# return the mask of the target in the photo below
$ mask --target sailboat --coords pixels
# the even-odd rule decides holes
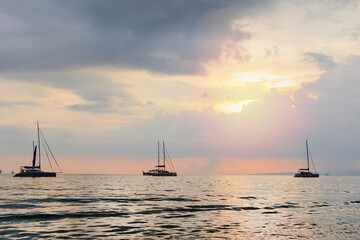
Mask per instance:
[[[163,161],[161,164],[160,149],[160,144],[158,141],[158,163],[155,167],[157,168],[146,172],[143,171],[143,175],[156,176],[177,176],[177,173],[176,173],[172,163],[170,157],[166,157],[166,153],[167,153],[165,146],[165,144],[163,141],[163,148],[162,146],[163,154]],[[166,170],[166,162],[168,162],[170,166],[173,170],[173,172]]]
[[[313,178],[318,178],[319,176],[318,172],[317,174],[315,169],[315,174],[314,172],[313,174],[310,170],[309,165],[309,153],[308,146],[308,142],[306,139],[306,145],[307,161],[307,168],[301,169],[296,173],[295,173],[294,177],[298,177]]]
[[[54,172],[49,156],[49,152],[51,154],[52,158],[61,172],[61,170],[50,148],[39,127],[39,123],[37,121],[37,130],[38,142],[38,146],[34,146],[34,141],[33,144],[33,155],[32,166],[21,166],[20,168],[20,172],[15,174],[13,177],[56,177],[56,172]],[[53,171],[51,172],[42,171],[41,168],[41,157],[40,144],[40,140],[44,141],[43,142],[44,147],[50,166],[51,167]],[[37,153],[37,148],[38,150],[38,156]],[[37,164],[37,160],[38,158],[38,162]]]

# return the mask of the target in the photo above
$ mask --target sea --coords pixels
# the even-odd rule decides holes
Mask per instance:
[[[7,239],[360,239],[360,177],[320,176],[320,178],[295,178],[291,176],[239,175],[158,177],[135,175],[59,175],[55,178],[14,178],[10,175],[2,174],[0,178],[0,239]]]

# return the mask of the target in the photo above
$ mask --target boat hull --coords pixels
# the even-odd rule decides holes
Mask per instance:
[[[319,174],[317,173],[313,173],[310,172],[306,173],[295,173],[294,177],[303,178],[319,178]]]
[[[143,172],[143,175],[146,176],[151,176],[154,175],[148,172]]]
[[[162,172],[157,173],[149,172],[143,172],[143,175],[146,176],[177,176],[177,173],[173,172],[162,173]]]
[[[24,172],[22,173],[18,173],[13,176],[14,177],[56,177],[56,173],[54,172]]]
[[[177,173],[157,173],[153,175],[151,176],[177,176]]]

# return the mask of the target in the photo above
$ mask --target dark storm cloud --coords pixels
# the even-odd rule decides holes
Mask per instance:
[[[218,0],[188,1],[170,1],[162,0],[140,1],[115,1],[111,0],[103,1],[49,1],[36,0],[32,1],[0,1],[0,8],[0,70],[19,70],[64,69],[98,65],[146,69],[152,71],[179,74],[201,74],[205,71],[202,64],[207,61],[218,57],[221,49],[221,44],[224,39],[231,39],[236,42],[251,36],[240,29],[232,29],[230,23],[234,18],[247,16],[266,8],[267,4],[260,1],[222,1]]]
[[[329,70],[335,67],[336,63],[334,62],[332,57],[321,53],[316,53],[308,52],[306,53],[305,54],[305,60],[312,63],[316,63],[321,70]]]

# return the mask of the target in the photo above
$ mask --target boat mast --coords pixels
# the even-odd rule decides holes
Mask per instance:
[[[160,167],[160,165],[159,167],[160,163],[160,144],[158,140],[158,162],[157,167],[159,171]]]
[[[40,151],[41,153],[40,148],[40,141],[39,128],[39,124],[37,120],[37,124],[38,138],[38,142],[39,156],[39,168],[41,168],[41,156]]]
[[[36,162],[36,149],[34,145],[34,140],[33,142],[33,156],[32,167],[35,168]]]
[[[309,171],[309,159],[308,146],[308,142],[306,139],[306,145],[307,159],[307,166],[308,166],[307,170]]]
[[[164,171],[165,169],[165,161],[166,163],[165,156],[165,144],[163,140],[163,150],[164,164]]]

